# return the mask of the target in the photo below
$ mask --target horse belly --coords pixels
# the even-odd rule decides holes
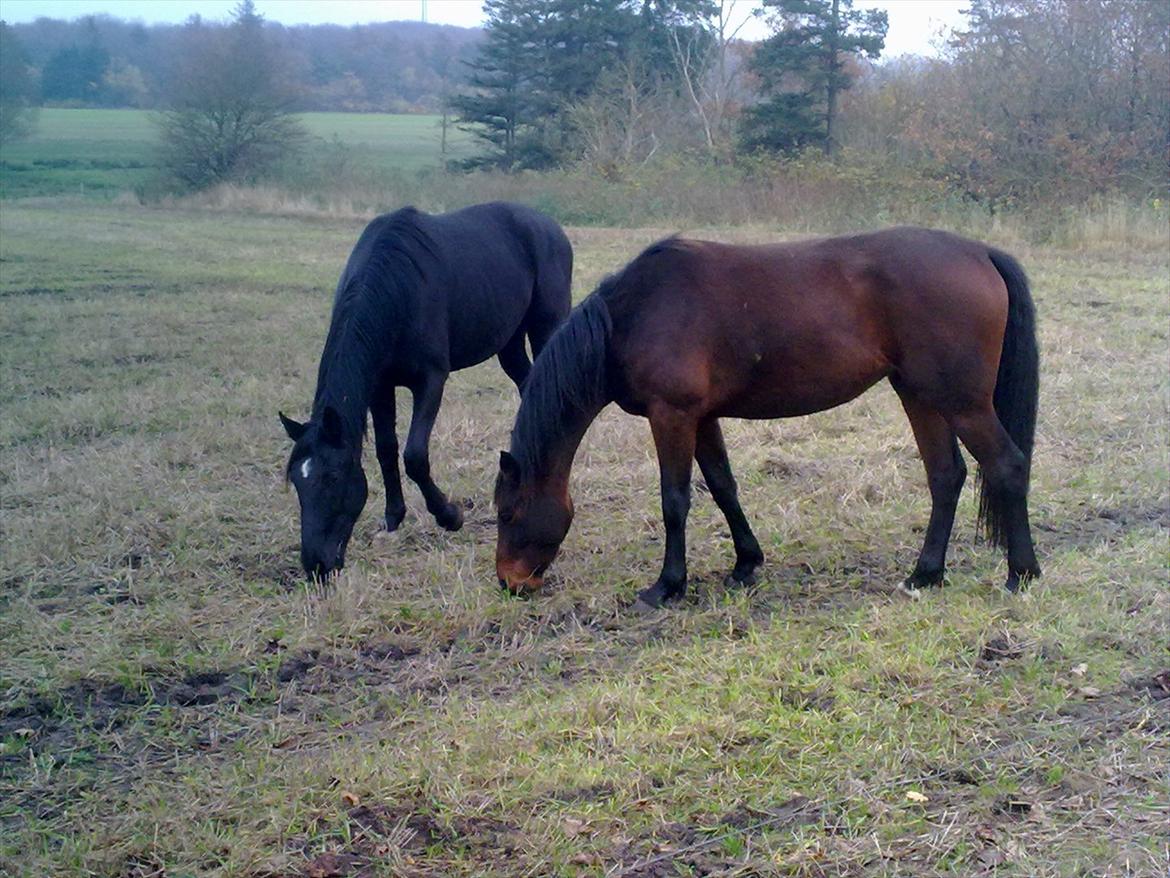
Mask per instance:
[[[857,351],[851,353],[828,351],[813,361],[793,361],[786,358],[778,363],[762,362],[739,392],[728,397],[717,409],[718,416],[752,419],[771,419],[801,416],[833,408],[855,399],[893,371],[889,361],[877,352]]]
[[[448,339],[452,371],[466,368],[482,362],[498,354],[521,326],[531,300],[531,283],[518,280],[513,284],[501,285],[492,289],[476,290],[465,288],[450,297],[448,317]]]

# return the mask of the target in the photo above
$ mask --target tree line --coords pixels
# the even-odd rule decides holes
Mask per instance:
[[[146,28],[109,19],[85,19],[68,26],[42,19],[33,25],[0,29],[3,127],[20,114],[9,109],[52,93],[85,103],[108,101],[147,89],[151,105],[167,108],[162,124],[169,165],[183,184],[198,187],[225,179],[252,179],[303,139],[292,113],[306,109],[385,109],[388,94],[446,114],[476,137],[481,150],[463,166],[513,171],[581,166],[609,176],[624,176],[667,155],[703,162],[749,165],[763,155],[787,159],[819,154],[838,167],[862,165],[941,185],[963,197],[995,204],[1114,191],[1149,196],[1165,194],[1170,173],[1170,4],[1143,0],[971,0],[965,25],[951,34],[940,58],[882,59],[888,23],[883,11],[854,9],[852,0],[489,0],[482,32],[401,24],[342,28],[286,28],[264,21],[251,0],[243,0],[227,25],[193,19],[181,27]],[[747,7],[766,20],[771,34],[759,43],[740,40],[737,28]]]
[[[458,65],[473,58],[482,30],[404,21],[349,26],[325,25],[286,26],[266,20],[263,25],[266,41],[280,58],[300,110],[363,112],[439,112]],[[7,39],[20,54],[27,71],[29,96],[36,103],[64,106],[165,108],[169,103],[175,74],[174,59],[183,53],[194,32],[226,29],[232,25],[193,16],[183,25],[146,24],[93,14],[70,22],[48,18],[7,26]]]

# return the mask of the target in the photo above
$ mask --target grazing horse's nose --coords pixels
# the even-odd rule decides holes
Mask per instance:
[[[500,577],[498,580],[499,587],[503,590],[508,591],[508,583],[504,578]]]

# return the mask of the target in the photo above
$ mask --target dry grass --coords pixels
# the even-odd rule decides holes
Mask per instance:
[[[246,216],[226,211],[6,203],[0,222],[1,405],[0,720],[0,870],[23,875],[880,875],[1156,875],[1166,873],[1170,704],[1156,676],[1170,668],[1167,255],[1151,247],[1028,247],[1003,236],[1034,276],[1045,359],[1033,509],[1045,578],[1018,599],[998,591],[1003,562],[972,542],[973,503],[963,496],[948,587],[910,604],[892,586],[912,563],[929,503],[910,434],[892,393],[880,388],[845,408],[794,422],[727,425],[731,459],[769,562],[753,594],[728,593],[720,584],[732,547],[712,502],[699,490],[689,529],[693,593],[683,606],[648,620],[628,616],[628,601],[658,571],[661,531],[652,446],[644,422],[608,410],[586,437],[573,479],[578,515],[549,592],[527,602],[503,598],[493,584],[490,484],[517,397],[492,364],[454,377],[436,433],[434,467],[444,488],[475,503],[460,534],[439,531],[412,490],[402,531],[376,536],[377,489],[350,548],[351,569],[328,589],[305,589],[297,573],[295,503],[280,481],[286,446],[274,412],[307,404],[334,279],[362,223],[330,216]],[[578,296],[666,229],[574,229]],[[752,226],[704,230],[727,240],[774,240],[778,230]]]
[[[1170,211],[1164,200],[1112,197],[1075,205],[1033,205],[1004,210],[967,200],[938,184],[912,175],[851,166],[760,165],[754,168],[714,168],[698,163],[670,160],[626,177],[607,178],[580,168],[569,172],[508,174],[501,173],[340,176],[313,178],[310,185],[223,186],[185,197],[164,199],[163,206],[332,219],[368,218],[391,207],[411,203],[437,212],[495,199],[522,201],[546,211],[567,225],[641,228],[660,225],[693,227],[761,225],[806,234],[850,231],[899,223],[951,228],[1004,244],[1037,243],[1071,249],[1115,248],[1163,252],[1170,247]]]

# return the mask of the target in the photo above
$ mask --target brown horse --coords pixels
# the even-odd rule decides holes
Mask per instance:
[[[927,474],[933,506],[921,553],[905,585],[910,589],[940,584],[958,497],[967,473],[956,436],[976,458],[981,471],[980,519],[989,539],[1007,549],[1009,592],[1039,573],[1028,521],[1027,498],[1038,389],[1038,362],[1033,305],[1024,272],[1014,258],[989,246],[940,231],[900,227],[867,234],[778,245],[742,246],[674,238],[653,245],[581,303],[536,360],[513,428],[511,452],[502,452],[495,496],[498,512],[497,573],[501,586],[518,593],[538,589],[569,528],[574,512],[567,485],[573,457],[588,425],[610,401],[649,420],[659,459],[666,546],[661,575],[638,599],[652,608],[684,595],[686,584],[685,532],[693,459],[730,526],[737,559],[728,584],[750,583],[764,556],[740,506],[718,418],[771,419],[804,415],[846,403],[883,378],[889,379],[906,410]]]

